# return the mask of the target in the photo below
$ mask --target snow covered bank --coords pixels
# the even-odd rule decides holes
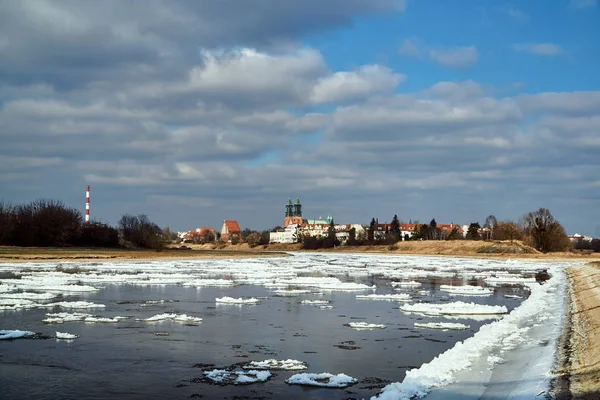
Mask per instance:
[[[517,349],[522,350],[529,343],[535,343],[528,348],[531,354],[526,357],[535,359],[535,363],[528,364],[521,377],[523,384],[518,381],[511,383],[513,390],[518,390],[522,398],[534,398],[539,392],[539,387],[547,387],[555,349],[554,345],[538,346],[537,336],[533,332],[546,332],[546,340],[554,344],[560,330],[565,282],[564,272],[558,268],[552,268],[552,277],[543,285],[530,285],[531,296],[501,320],[482,326],[476,334],[436,357],[430,362],[407,372],[404,381],[390,384],[383,388],[380,394],[371,399],[390,400],[410,399],[414,397],[423,397],[434,388],[441,388],[454,382],[459,374],[475,364],[481,364],[482,360],[492,368],[501,355],[506,355]],[[507,368],[511,368],[510,364],[501,364]],[[469,371],[468,376],[478,373]]]

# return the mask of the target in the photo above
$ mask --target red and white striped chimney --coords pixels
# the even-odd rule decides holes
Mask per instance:
[[[90,201],[90,187],[88,184],[86,187],[86,200],[85,219],[85,225],[87,226],[89,225],[89,221]]]

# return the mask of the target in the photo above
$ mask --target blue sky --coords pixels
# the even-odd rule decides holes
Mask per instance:
[[[288,198],[301,197],[307,216],[333,215],[338,222],[368,223],[373,216],[387,222],[396,214],[403,220],[472,223],[493,214],[499,219],[518,220],[522,214],[546,206],[570,233],[600,235],[600,73],[600,6],[595,0],[515,1],[344,0],[289,2],[270,0],[241,2],[151,1],[143,3],[114,1],[98,2],[40,0],[0,3],[0,169],[0,199],[16,204],[42,197],[61,200],[82,210],[85,184],[92,185],[92,217],[114,224],[124,213],[144,213],[160,225],[181,231],[203,226],[219,227],[223,219],[237,219],[243,228],[266,229],[282,223],[284,205]]]

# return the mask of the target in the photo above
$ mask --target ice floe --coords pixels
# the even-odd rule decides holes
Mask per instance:
[[[113,318],[91,315],[93,314],[81,313],[46,313],[47,318],[42,320],[43,323],[50,324],[62,324],[66,322],[75,322],[98,323],[115,323],[128,318],[119,316]]]
[[[249,304],[251,305],[260,303],[260,300],[256,298],[249,298],[245,299],[241,298],[223,297],[221,298],[216,298],[215,301],[220,304]]]
[[[400,306],[400,310],[407,312],[420,313],[420,314],[437,316],[442,315],[475,315],[498,314],[506,314],[509,310],[504,306],[496,306],[462,302],[458,301],[458,302],[439,304],[425,303],[405,304]]]
[[[78,338],[79,338],[79,336],[74,334],[62,332],[55,331],[57,340],[58,339],[67,340],[72,340]]]
[[[282,290],[275,290],[274,293],[279,296],[287,297],[291,297],[298,296],[304,294],[310,294],[312,290],[300,289],[284,289]]]
[[[356,295],[356,299],[367,300],[376,300],[399,301],[408,301],[412,298],[409,294],[405,293],[401,293],[397,294],[378,294],[360,295]]]
[[[460,323],[435,322],[425,323],[421,323],[415,322],[413,326],[416,328],[435,329],[444,330],[463,330],[470,329],[471,326]]]
[[[377,324],[362,322],[351,322],[347,324],[348,326],[354,329],[381,329],[386,328],[386,326],[382,324]]]
[[[247,365],[242,368],[247,369],[263,369],[286,370],[303,370],[307,369],[307,365],[304,362],[292,359],[282,360],[270,359],[262,361],[252,361]]]
[[[305,300],[301,301],[301,304],[322,305],[325,305],[330,303],[330,301],[328,300]]]
[[[517,299],[521,299],[524,297],[517,295],[505,294],[504,297],[507,298]]]
[[[35,300],[37,301],[50,300],[58,296],[54,293],[47,293],[49,292],[44,293],[26,292],[0,292],[0,299],[4,299],[21,300],[21,299],[28,300]]]
[[[528,278],[520,276],[508,275],[503,275],[505,276],[489,277],[483,278],[487,285],[495,286],[506,285],[520,285],[535,284],[536,282],[535,278]]]
[[[198,280],[193,280],[183,283],[183,286],[200,287],[216,286],[217,287],[227,287],[234,286],[235,282],[231,280],[221,279],[196,279]]]
[[[136,319],[137,321],[150,322],[172,321],[179,322],[201,322],[203,319],[199,317],[195,317],[184,314],[163,313],[144,319]]]
[[[390,282],[393,287],[420,287],[422,284],[420,282],[412,281],[398,281],[394,282]]]
[[[205,377],[215,383],[220,384],[232,384],[237,385],[244,384],[248,384],[267,381],[272,375],[270,371],[260,370],[230,371],[219,369],[213,369],[215,370],[202,372]]]
[[[0,340],[7,340],[12,339],[27,338],[35,336],[35,332],[28,331],[14,330],[0,330]]]
[[[341,373],[334,375],[330,373],[302,373],[293,375],[284,382],[289,384],[336,388],[344,388],[356,383],[357,383],[357,379]]]
[[[453,295],[474,296],[488,296],[493,294],[493,290],[488,288],[484,288],[479,286],[472,286],[468,285],[462,286],[440,285],[440,290],[447,292]]]

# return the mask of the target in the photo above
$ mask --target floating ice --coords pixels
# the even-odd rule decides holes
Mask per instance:
[[[522,296],[507,294],[505,294],[504,297],[507,298],[517,299],[521,299],[523,298]]]
[[[115,323],[119,321],[128,318],[119,316],[112,318],[97,316],[85,313],[49,313],[45,315],[49,318],[42,320],[43,323],[50,324],[62,324],[66,322],[80,322],[80,321],[88,323]]]
[[[57,339],[70,340],[75,339],[79,337],[78,335],[68,333],[60,332],[56,331],[56,337]]]
[[[279,296],[290,297],[296,296],[304,294],[310,294],[312,290],[298,289],[285,289],[283,290],[278,290],[274,291],[275,294]]]
[[[487,296],[493,294],[493,290],[477,286],[472,286],[468,285],[462,286],[440,285],[440,290],[448,292],[453,295],[474,296]]]
[[[62,302],[48,303],[44,304],[40,304],[36,307],[42,308],[59,307],[63,308],[76,309],[82,309],[101,308],[105,308],[105,305],[101,304],[91,303],[93,302],[80,301],[68,302],[64,301]]]
[[[304,304],[321,305],[325,305],[330,303],[330,301],[328,300],[304,300],[300,302],[302,303],[300,304]]]
[[[42,293],[26,292],[16,293],[4,292],[0,291],[0,299],[13,299],[13,300],[17,299],[34,300],[48,300],[52,299],[57,296],[57,294],[49,293]]]
[[[400,301],[410,301],[410,295],[406,293],[400,293],[398,294],[378,294],[360,295],[356,295],[356,299],[371,300],[377,300]]]
[[[414,325],[415,328],[437,329],[444,330],[463,330],[470,329],[471,326],[460,323],[433,322],[429,323],[419,323],[415,322]]]
[[[216,298],[216,302],[218,303],[225,304],[256,304],[260,303],[260,300],[256,298],[246,298],[248,299],[238,298],[227,297],[223,297],[221,298]]]
[[[520,285],[535,284],[536,282],[535,278],[527,278],[519,276],[509,275],[505,275],[498,277],[490,277],[484,278],[485,283],[492,286],[507,285]]]
[[[459,302],[457,302],[442,304],[420,303],[410,304],[405,304],[399,307],[402,311],[409,312],[419,313],[427,315],[474,315],[497,314],[506,314],[509,310],[504,306],[483,305],[472,303]]]
[[[303,385],[323,387],[342,388],[347,387],[353,384],[357,383],[357,379],[351,377],[342,373],[335,375],[328,373],[299,373],[301,374],[296,374],[287,379],[285,382],[289,384]]]
[[[349,322],[348,326],[355,329],[382,329],[386,327],[385,325],[381,324],[374,324],[363,322]]]
[[[412,281],[401,281],[397,282],[391,282],[391,285],[394,287],[420,287],[422,284],[420,282]]]
[[[242,368],[249,369],[253,368],[260,369],[266,369],[289,370],[303,370],[307,369],[307,365],[304,362],[292,359],[282,360],[269,359],[262,361],[252,361],[247,365]]]
[[[221,287],[225,287],[234,286],[235,282],[231,280],[221,279],[198,279],[190,281],[184,283],[183,286],[201,287],[214,286]]]
[[[35,332],[28,331],[12,330],[0,330],[0,340],[5,340],[23,338],[31,337],[35,335]]]
[[[135,319],[139,321],[150,322],[157,322],[171,320],[169,321],[184,322],[201,322],[203,319],[199,317],[195,317],[189,316],[185,314],[180,314],[180,315],[172,313],[164,313],[160,314],[144,319]]]
[[[218,384],[232,384],[236,385],[243,384],[249,384],[257,382],[266,382],[272,374],[268,371],[249,370],[245,371],[232,371],[213,369],[215,370],[203,372],[206,378],[207,378]]]

